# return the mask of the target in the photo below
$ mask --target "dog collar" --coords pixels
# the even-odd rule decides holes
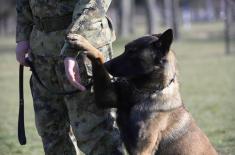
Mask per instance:
[[[176,76],[176,72],[173,76],[173,77],[165,87],[160,86],[156,86],[156,88],[152,91],[144,91],[137,88],[135,87],[137,86],[132,85],[133,88],[136,92],[144,94],[143,93],[147,94],[145,93],[148,92],[148,94],[151,94],[149,95],[154,94],[161,92],[162,92],[167,88],[173,83],[175,82]]]
[[[161,90],[159,91],[162,91],[166,88],[170,86],[174,81],[175,83],[176,76],[176,72],[173,77],[167,85],[166,87],[165,87]]]

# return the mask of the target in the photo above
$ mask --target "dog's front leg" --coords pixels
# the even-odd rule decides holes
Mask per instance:
[[[104,57],[102,53],[90,43],[87,39],[80,35],[76,34],[69,34],[66,39],[67,39],[68,43],[74,48],[86,51],[88,57],[92,62],[92,70],[93,74],[94,86],[95,99],[98,107],[103,108],[107,108],[116,107],[117,100],[117,96],[115,92],[114,84],[112,84],[111,80],[103,64],[104,62]]]
[[[146,119],[137,122],[137,128],[139,128],[135,134],[137,138],[136,141],[135,145],[131,145],[134,146],[131,150],[133,151],[132,155],[153,155],[157,152],[160,142],[162,139],[163,134],[162,132],[166,127],[166,123],[167,117],[165,117],[164,113],[163,115],[160,113],[155,113],[155,117],[152,117],[146,120]]]
[[[161,135],[155,132],[151,132],[151,133],[148,134],[150,135],[143,135],[148,137],[145,137],[139,141],[137,150],[133,151],[136,152],[132,155],[154,155],[156,152],[158,148],[160,140]]]
[[[103,64],[99,59],[90,58],[92,62],[92,68],[94,84],[94,89],[96,102],[98,107],[103,108],[116,108],[117,106],[117,93],[116,93],[114,84],[111,81],[110,77]]]

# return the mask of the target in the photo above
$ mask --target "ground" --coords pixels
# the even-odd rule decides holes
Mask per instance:
[[[221,155],[233,155],[235,151],[235,83],[234,79],[235,75],[235,49],[233,54],[229,56],[224,54],[223,29],[222,23],[215,23],[205,24],[199,23],[193,25],[192,30],[189,31],[181,30],[181,38],[179,41],[175,41],[172,48],[175,52],[177,56],[180,76],[181,90],[183,100],[186,106],[193,116],[202,130],[206,133],[213,144]],[[14,50],[15,46],[14,39],[13,37],[1,37],[0,40],[0,116],[0,155],[43,155],[43,152],[41,142],[36,130],[34,120],[34,116],[31,96],[28,83],[30,72],[26,68],[25,87],[25,118],[27,142],[27,146],[20,146],[17,139],[18,99],[18,65],[15,60]],[[123,51],[124,44],[128,41],[136,37],[132,36],[125,40],[118,40],[114,45],[115,55],[117,55]],[[139,35],[143,34],[143,30],[140,30]]]

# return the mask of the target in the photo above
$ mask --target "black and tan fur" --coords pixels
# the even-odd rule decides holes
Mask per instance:
[[[172,30],[169,29],[162,34],[147,36],[138,39],[126,45],[124,53],[118,57],[108,62],[103,65],[99,59],[94,58],[95,56],[89,53],[94,53],[95,49],[90,47],[85,46],[87,42],[81,46],[89,51],[88,52],[88,55],[92,61],[94,78],[94,88],[97,105],[101,108],[117,108],[118,117],[117,122],[121,132],[122,138],[128,151],[132,155],[217,155],[215,150],[204,133],[199,128],[190,114],[183,105],[179,91],[179,84],[177,80],[176,60],[175,55],[170,49],[173,38]],[[119,78],[112,83],[106,70],[112,75]]]

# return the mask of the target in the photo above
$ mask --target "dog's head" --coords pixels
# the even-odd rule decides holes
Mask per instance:
[[[160,71],[167,67],[169,65],[167,60],[169,56],[170,47],[172,43],[173,39],[173,33],[172,29],[168,29],[168,30],[161,34],[151,35],[142,37],[135,40],[129,43],[125,46],[125,50],[124,53],[117,57],[104,64],[106,68],[110,74],[116,77],[126,77],[128,78],[137,77],[151,73],[157,69]]]

